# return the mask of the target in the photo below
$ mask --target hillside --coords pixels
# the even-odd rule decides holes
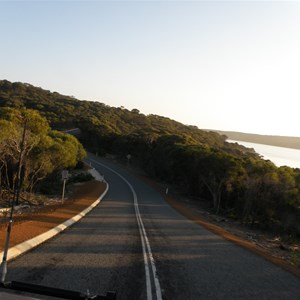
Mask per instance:
[[[194,126],[187,126],[168,118],[156,115],[145,115],[134,109],[130,111],[123,107],[111,107],[103,103],[88,101],[83,101],[22,83],[12,83],[3,79],[0,83],[0,107],[12,107],[16,112],[26,108],[36,110],[49,121],[52,129],[60,129],[79,128],[81,132],[80,141],[90,151],[99,155],[113,155],[129,165],[138,166],[154,179],[181,192],[204,202],[215,214],[222,214],[239,221],[244,224],[283,233],[300,235],[300,169],[294,169],[286,167],[277,168],[272,162],[261,159],[259,155],[250,149],[233,143],[226,142],[227,136],[231,139],[240,138],[225,132],[216,132],[201,130]],[[259,140],[250,140],[255,143]]]
[[[49,122],[53,129],[65,129],[77,127],[90,127],[95,125],[100,129],[103,134],[119,134],[117,135],[140,134],[147,135],[155,138],[163,134],[172,134],[184,136],[189,143],[208,145],[215,147],[228,147],[225,142],[227,136],[230,139],[263,144],[300,149],[300,137],[269,136],[228,131],[214,130],[201,130],[194,126],[188,126],[175,121],[168,118],[156,115],[145,115],[141,113],[136,109],[130,111],[123,107],[111,107],[103,103],[92,101],[81,101],[70,96],[61,95],[61,94],[30,85],[31,84],[17,82],[13,83],[6,80],[0,80],[0,107],[10,107],[19,108],[24,107],[38,110]]]
[[[226,143],[226,137],[215,132],[209,132],[199,129],[195,126],[188,126],[168,118],[156,115],[145,115],[141,113],[136,109],[130,111],[123,107],[111,107],[103,103],[91,101],[84,101],[73,98],[75,97],[66,96],[24,83],[17,82],[13,83],[6,80],[0,80],[0,107],[27,108],[38,110],[49,122],[53,129],[65,129],[77,127],[83,131],[85,136],[83,142],[87,143],[91,148],[98,147],[98,143],[90,141],[91,135],[100,135],[105,138],[102,144],[104,146],[112,142],[112,137],[128,136],[132,137],[137,136],[153,141],[163,135],[175,135],[180,136],[187,144],[200,145],[204,147],[221,148],[229,152],[234,152],[242,154],[246,152],[253,152],[253,150]]]
[[[248,142],[262,144],[275,146],[282,147],[297,149],[300,149],[300,137],[277,136],[267,135],[262,135],[246,133],[237,132],[229,131],[222,131],[218,130],[214,132],[227,136],[227,137],[232,140]]]

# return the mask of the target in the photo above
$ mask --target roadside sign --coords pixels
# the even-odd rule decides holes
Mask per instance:
[[[62,180],[67,180],[68,178],[69,173],[68,170],[63,170],[62,173]]]

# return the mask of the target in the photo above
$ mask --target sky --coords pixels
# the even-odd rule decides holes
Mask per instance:
[[[300,1],[106,1],[0,1],[0,79],[24,82],[66,95],[71,95],[81,100],[99,101],[111,106],[138,109],[141,113],[165,116],[189,125],[195,125],[202,129],[214,129],[276,135],[300,136],[299,116],[300,112],[300,29]]]

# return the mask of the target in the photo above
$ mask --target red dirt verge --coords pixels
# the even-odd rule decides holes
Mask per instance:
[[[15,216],[10,239],[9,248],[30,239],[47,231],[53,228],[78,214],[88,207],[102,195],[106,188],[106,183],[94,180],[92,181],[86,182],[76,187],[69,199],[62,204],[49,205],[44,207],[39,211]],[[7,229],[5,225],[2,225],[0,229],[0,251],[3,251],[6,237]]]
[[[298,277],[300,277],[300,269],[297,267],[290,264],[286,261],[278,257],[271,256],[269,252],[246,240],[242,239],[219,226],[211,223],[200,216],[194,211],[187,207],[184,203],[169,195],[167,197],[164,195],[165,200],[174,208],[180,213],[189,219],[202,226],[208,230],[239,246],[251,251],[278,266],[292,273]]]

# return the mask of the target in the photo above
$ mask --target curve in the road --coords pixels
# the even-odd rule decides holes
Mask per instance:
[[[141,239],[145,269],[146,282],[147,292],[147,300],[152,300],[153,296],[152,293],[151,273],[153,278],[156,296],[157,300],[161,300],[162,298],[161,289],[159,281],[156,270],[155,262],[152,253],[150,244],[142,219],[139,209],[137,195],[133,187],[129,181],[124,177],[116,171],[105,165],[93,159],[89,158],[90,161],[96,164],[109,170],[118,176],[127,184],[131,191],[133,196],[134,201],[134,205],[137,222],[139,227],[139,231]],[[153,272],[150,272],[150,268],[151,270]]]

